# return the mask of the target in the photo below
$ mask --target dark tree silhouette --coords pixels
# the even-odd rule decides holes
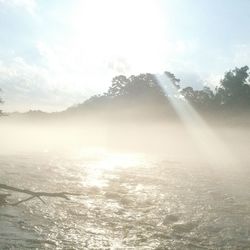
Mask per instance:
[[[250,105],[250,88],[248,80],[249,76],[248,70],[249,70],[248,66],[246,66],[239,68],[235,68],[235,69],[228,72],[226,72],[224,77],[221,81],[219,86],[216,90],[215,101],[220,105],[231,108],[242,108]]]
[[[108,91],[106,95],[112,97],[114,97],[124,95],[126,94],[126,87],[129,83],[130,82],[128,78],[126,76],[122,75],[118,76],[117,76],[112,79],[112,84]]]
[[[174,74],[168,71],[165,71],[164,73],[170,80],[174,86],[178,89],[180,89],[180,84],[179,86],[180,80],[181,79],[176,78]]]
[[[197,107],[203,108],[201,107],[206,107],[206,108],[211,106],[213,102],[214,98],[214,94],[212,90],[208,87],[207,86],[202,89],[204,90],[195,90],[191,87],[187,87],[180,90],[181,94],[185,97],[186,100],[190,102],[193,106],[199,108]]]
[[[163,91],[161,87],[157,82],[153,74],[145,73],[147,74],[133,75],[128,78],[122,75],[113,78],[111,87],[109,88],[107,94],[105,94],[109,97],[126,97],[131,99],[146,98],[160,98],[165,97],[164,91]]]
[[[147,73],[143,74],[127,76],[120,75],[113,78],[112,83],[107,92],[100,95],[96,95],[90,98],[83,103],[69,109],[67,111],[74,113],[84,112],[93,115],[97,114],[102,114],[102,117],[108,116],[111,111],[122,117],[124,113],[129,114],[135,113],[138,114],[146,113],[148,117],[153,116],[158,113],[160,115],[166,117],[173,115],[175,112],[169,100],[169,96],[165,93],[154,74]],[[202,115],[210,114],[220,115],[221,112],[228,115],[239,114],[239,111],[245,111],[249,110],[250,104],[250,91],[248,65],[240,68],[236,68],[230,71],[225,73],[224,77],[220,82],[218,87],[213,92],[209,87],[205,86],[202,90],[196,90],[189,86],[182,88],[180,84],[180,80],[172,73],[166,70],[164,73],[176,88],[189,103]]]

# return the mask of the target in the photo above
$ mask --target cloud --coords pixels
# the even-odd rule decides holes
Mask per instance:
[[[189,71],[188,72],[186,71],[178,72],[177,70],[176,75],[178,79],[179,77],[181,81],[180,83],[181,87],[185,87],[190,86],[194,88],[195,89],[203,89],[205,85],[205,83],[199,74],[194,73]]]
[[[37,4],[36,0],[0,0],[0,6],[6,6],[14,8],[21,8],[25,10],[32,15],[35,15],[36,7],[37,9]]]
[[[205,79],[205,81],[206,85],[213,89],[215,89],[220,83],[221,79],[223,79],[224,75],[224,73],[220,73],[216,74],[217,73],[212,73],[208,75]]]
[[[103,57],[102,55],[92,54],[90,50],[86,52],[82,47],[74,46],[73,42],[61,44],[56,44],[56,46],[40,41],[37,46],[39,52],[43,63],[49,71],[51,75],[51,84],[59,88],[67,90],[69,92],[77,92],[81,91],[90,95],[103,92],[109,85],[110,81],[113,76],[110,67],[108,58]]]
[[[123,75],[128,73],[129,71],[130,73],[130,67],[126,59],[122,57],[116,57],[118,58],[114,58],[109,61],[108,62],[107,67],[112,71],[117,73],[118,74],[123,74]]]
[[[233,49],[234,56],[233,57],[233,61],[235,64],[235,66],[239,67],[247,65],[250,65],[250,45],[248,44],[238,44],[234,46]]]
[[[250,45],[242,43],[243,44],[236,44],[232,45],[230,49],[226,55],[218,53],[214,54],[214,58],[213,63],[215,67],[211,73],[206,73],[203,78],[204,78],[206,84],[210,86],[212,88],[214,88],[220,84],[220,80],[224,78],[224,74],[230,70],[234,69],[236,67],[241,67],[246,65],[250,66]]]
[[[58,85],[51,84],[51,77],[50,73],[46,68],[36,65],[29,64],[22,58],[16,57],[7,62],[0,61],[0,87],[3,91],[2,95],[5,102],[3,108],[6,111],[26,111],[30,109],[36,110],[39,109],[50,111],[55,111],[64,109],[64,108],[84,99],[84,97],[80,92],[76,93],[70,92],[60,87],[55,87]]]

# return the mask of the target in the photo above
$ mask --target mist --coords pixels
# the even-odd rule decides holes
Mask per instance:
[[[248,30],[250,1],[196,1],[190,0],[174,1],[130,0],[82,1],[0,0],[0,24],[1,32],[0,55],[0,249],[153,249],[250,249],[250,154],[250,72],[249,68],[250,38]]]
[[[70,155],[90,148],[104,148],[111,151],[132,152],[142,153],[161,157],[165,155],[169,158],[182,161],[186,160],[203,161],[219,161],[223,164],[227,164],[225,157],[230,158],[232,155],[239,163],[248,162],[249,158],[247,149],[249,145],[249,131],[244,119],[242,123],[238,118],[236,126],[232,121],[231,125],[222,121],[214,120],[210,119],[206,129],[198,124],[192,126],[192,132],[187,124],[177,119],[161,120],[162,119],[145,120],[129,120],[115,121],[100,119],[83,119],[82,117],[64,118],[42,118],[26,117],[24,118],[7,116],[2,118],[0,122],[0,128],[1,140],[0,144],[1,154],[39,153],[62,153]],[[213,138],[206,137],[206,134],[209,127],[209,133],[213,132]],[[214,159],[206,159],[211,154]],[[222,153],[227,150],[228,157]]]
[[[26,113],[16,113],[2,116],[0,122],[0,145],[2,172],[0,187],[18,191],[22,195],[13,195],[6,200],[0,213],[5,215],[2,226],[11,231],[9,224],[14,226],[20,241],[13,243],[11,234],[0,241],[4,246],[10,242],[14,246],[24,248],[28,246],[41,248],[46,247],[54,248],[57,244],[64,247],[82,247],[88,242],[87,248],[103,248],[103,245],[124,247],[135,246],[154,248],[158,246],[186,248],[206,247],[210,245],[217,248],[228,234],[235,240],[230,246],[249,243],[244,241],[248,223],[243,217],[248,213],[249,158],[248,149],[250,145],[248,123],[245,111],[233,117],[231,112],[223,112],[201,111],[182,99],[177,99],[177,112],[170,101],[165,102],[146,94],[131,102],[131,96],[104,99],[100,104],[98,96],[93,102],[88,101],[58,113],[47,113],[39,111],[33,111]],[[38,192],[43,190],[48,197],[45,204],[32,196],[30,201],[23,197],[22,192]],[[27,233],[14,224],[21,208],[23,212]],[[70,201],[51,198],[62,193],[81,195],[69,197]],[[129,230],[131,222],[140,235],[136,244],[134,240],[134,231]],[[19,204],[9,210],[8,204]],[[194,233],[198,238],[185,238]],[[235,230],[240,230],[241,236],[234,234]],[[186,240],[177,240],[177,235]],[[182,118],[180,110],[186,112]],[[29,241],[36,238],[40,241]],[[72,228],[69,235],[68,227]],[[227,218],[227,225],[223,218]],[[227,211],[233,215],[228,216]]]

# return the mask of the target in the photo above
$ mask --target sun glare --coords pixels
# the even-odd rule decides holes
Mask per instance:
[[[106,150],[103,148],[93,148],[85,149],[79,154],[80,158],[85,159],[90,159],[87,167],[88,171],[87,178],[84,178],[83,182],[85,186],[102,187],[107,185],[107,179],[103,176],[109,175],[109,171],[110,172],[123,169],[127,169],[140,166],[145,165],[146,160],[144,154],[134,153],[119,153],[114,151]],[[85,164],[83,167],[86,168]]]
[[[119,67],[109,67],[114,71],[136,71],[158,69],[159,65],[163,64],[163,58],[165,43],[164,23],[159,2],[147,0],[145,1],[114,1],[116,0],[100,1],[95,0],[91,1],[81,1],[76,5],[72,15],[71,23],[73,32],[71,37],[72,49],[77,51],[82,56],[86,59],[95,61],[98,60],[107,65],[115,65],[119,64]]]
[[[168,98],[179,117],[185,126],[191,137],[197,145],[199,149],[204,156],[208,163],[215,168],[219,169],[222,167],[232,165],[236,165],[236,160],[229,151],[227,147],[223,142],[214,132],[206,122],[196,111],[188,101],[181,95],[176,87],[166,75],[162,74],[163,75],[156,75],[156,79],[162,87],[168,97]]]

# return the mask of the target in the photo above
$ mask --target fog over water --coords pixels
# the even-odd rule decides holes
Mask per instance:
[[[214,0],[208,1],[186,0],[68,0],[0,0],[0,229],[0,250],[27,249],[60,249],[151,250],[194,250],[198,249],[233,250],[250,249],[250,67],[250,14],[250,0]]]
[[[0,123],[1,149],[1,183],[31,190],[53,192],[67,191],[83,194],[68,200],[46,198],[46,205],[38,200],[29,201],[17,207],[0,207],[1,226],[0,235],[0,247],[5,248],[11,247],[25,249],[31,247],[54,249],[95,249],[99,248],[116,249],[134,248],[169,249],[247,249],[250,244],[249,232],[250,224],[250,204],[249,195],[250,176],[248,148],[250,144],[249,129],[245,126],[229,126],[215,121],[209,125],[210,132],[205,131],[203,127],[193,127],[194,131],[206,133],[211,137],[204,142],[197,140],[185,124],[179,121],[153,121],[147,122],[88,120],[77,119],[39,120],[4,117]],[[23,195],[15,194],[10,200],[21,199]]]

